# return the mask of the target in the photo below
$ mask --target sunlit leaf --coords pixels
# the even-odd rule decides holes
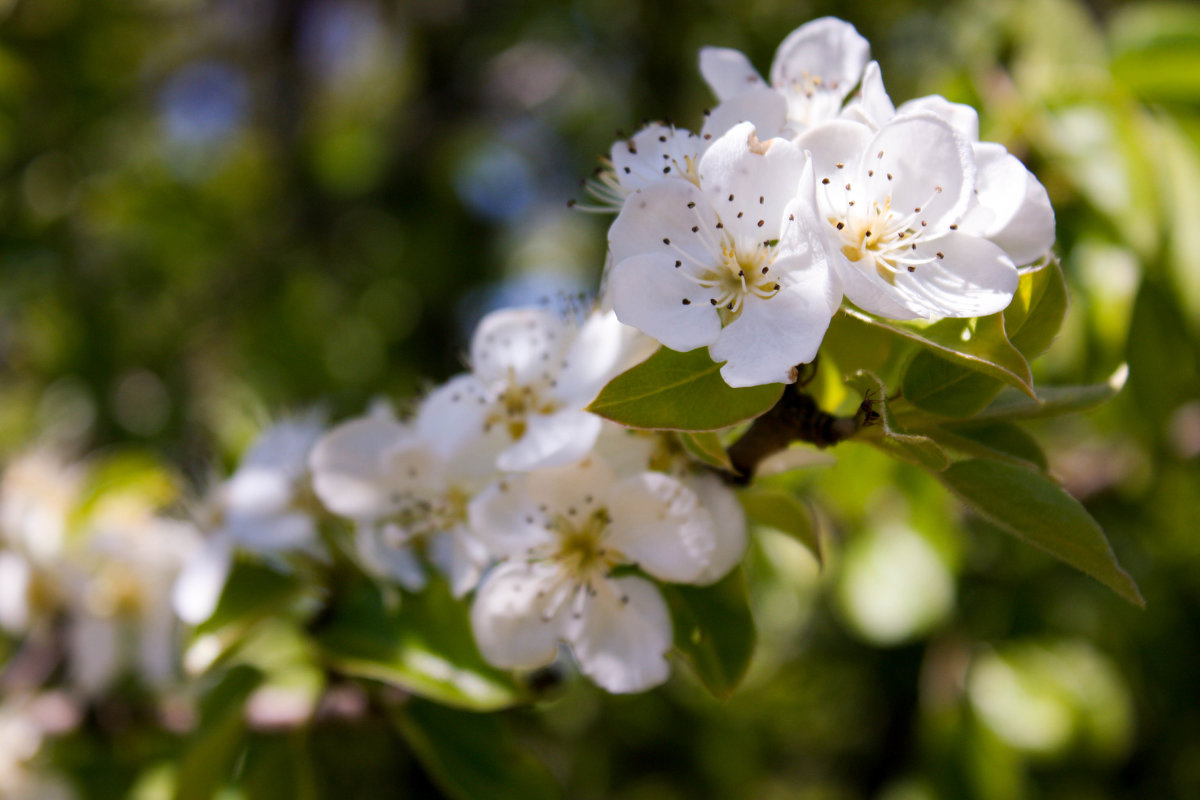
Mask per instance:
[[[972,422],[1028,419],[1057,416],[1086,410],[1099,405],[1115,396],[1124,385],[1129,370],[1123,365],[1107,382],[1077,386],[1039,387],[1035,400],[1013,389],[1003,389],[990,404],[972,417]],[[897,416],[906,427],[916,430],[921,430],[944,421],[909,407],[897,412]]]
[[[721,365],[713,362],[704,347],[684,354],[663,347],[648,359],[613,379],[587,409],[593,413],[634,428],[697,431],[718,430],[758,416],[773,406],[782,393],[783,384],[776,384],[736,389],[728,386],[720,375]]]
[[[1127,600],[1139,606],[1145,605],[1135,582],[1119,565],[1101,528],[1081,504],[1048,478],[1031,469],[1004,461],[977,459],[968,459],[953,464],[935,475],[946,487],[982,517],[1002,529],[1090,575]]]
[[[479,711],[499,709],[526,701],[525,693],[508,672],[498,670],[485,663],[475,644],[469,627],[469,604],[454,598],[444,580],[434,578],[422,593],[405,596],[399,610],[388,609],[378,590],[365,582],[352,589],[317,635],[326,660],[336,669],[347,674],[382,681],[448,705]]]
[[[482,797],[500,800],[540,800],[560,797],[562,793],[549,772],[518,743],[498,716],[457,710],[433,703],[413,700],[397,712],[395,719],[399,729],[430,778],[445,795],[456,800],[477,800]]]
[[[1023,273],[1012,302],[1003,312],[1005,331],[1011,343],[1028,359],[1032,359],[1044,352],[1057,334],[1065,318],[1068,304],[1067,288],[1060,264],[1055,258],[1043,266]]]
[[[1005,329],[1003,314],[997,314],[976,319],[944,319],[933,323],[903,322],[880,319],[851,308],[843,308],[840,313],[873,327],[887,331],[898,337],[912,341],[939,356],[988,375],[1033,395],[1033,379],[1028,363],[1020,351],[1009,342]]]
[[[745,578],[740,569],[735,569],[730,575],[713,585],[701,587],[672,584],[661,587],[669,607],[674,627],[675,649],[690,666],[710,692],[721,698],[729,697],[742,681],[749,666],[756,640],[756,630],[750,610]]]
[[[811,510],[807,504],[790,492],[774,487],[754,486],[740,491],[738,495],[743,507],[751,521],[773,528],[791,536],[809,549],[819,562],[823,562],[823,557],[818,529]]]
[[[725,447],[715,433],[709,432],[681,432],[679,435],[681,443],[687,452],[702,463],[717,469],[733,472],[734,469]]]

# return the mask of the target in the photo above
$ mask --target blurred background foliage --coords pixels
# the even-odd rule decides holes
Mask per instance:
[[[1097,516],[1148,601],[1143,613],[1092,581],[962,513],[931,479],[853,443],[837,448],[837,465],[791,480],[819,507],[829,556],[823,569],[792,539],[761,529],[748,561],[760,646],[747,683],[724,704],[707,697],[685,673],[652,695],[613,698],[572,679],[542,702],[499,719],[575,798],[1104,798],[1200,796],[1200,92],[1200,8],[1193,3],[943,0],[808,2],[773,0],[498,2],[438,0],[0,0],[0,448],[7,457],[45,440],[74,451],[145,451],[197,481],[229,464],[264,419],[316,404],[341,418],[384,396],[401,403],[458,370],[472,324],[487,309],[595,289],[604,260],[606,220],[567,210],[566,203],[617,135],[658,117],[695,129],[711,99],[694,66],[704,43],[741,48],[765,71],[777,42],[797,24],[828,13],[850,20],[872,43],[894,99],[936,92],[980,108],[983,138],[1003,142],[1045,182],[1058,213],[1058,247],[1074,299],[1063,334],[1035,368],[1042,384],[1100,381],[1128,362],[1127,389],[1101,411],[1040,426],[1053,473]],[[239,797],[436,797],[478,741],[461,741],[441,774],[409,755],[412,741],[434,741],[456,713],[416,703],[404,741],[385,719],[354,713],[354,698],[300,727],[223,725],[231,739],[204,746],[238,752]],[[102,707],[42,755],[87,797],[154,796],[205,766],[173,766],[188,738]],[[266,672],[304,645],[283,623],[256,634],[244,659]],[[233,671],[214,693],[245,697],[247,676]],[[476,736],[485,739],[498,719],[479,715]]]

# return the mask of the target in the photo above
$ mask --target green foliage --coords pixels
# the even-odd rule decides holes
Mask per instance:
[[[753,486],[739,492],[739,499],[749,519],[753,522],[773,528],[789,535],[805,546],[820,563],[823,557],[819,531],[811,509],[806,503],[788,491],[770,486]]]
[[[327,663],[342,673],[384,682],[449,706],[476,711],[496,710],[527,701],[527,691],[507,672],[493,668],[482,659],[471,635],[467,604],[453,597],[445,581],[435,577],[421,593],[404,595],[397,608],[390,608],[377,586],[364,581],[353,586],[320,628],[317,638]]]
[[[613,379],[587,408],[593,413],[634,428],[689,431],[712,431],[722,429],[756,417],[771,407],[782,393],[783,385],[775,384],[737,389],[729,387],[720,375],[720,364],[713,363],[704,347],[683,354],[663,347],[648,359]]]
[[[1014,463],[969,458],[954,464],[936,475],[945,486],[974,510],[993,524],[1090,575],[1127,600],[1139,606],[1146,604],[1133,580],[1119,565],[1100,527],[1081,504],[1046,477],[1035,471]]]
[[[190,738],[178,771],[174,800],[209,800],[232,781],[236,761],[241,752],[246,731],[244,708],[245,701],[261,682],[262,674],[251,668],[242,666],[225,673],[206,694],[200,709],[200,718],[195,732]]]
[[[680,432],[679,437],[684,449],[697,460],[715,469],[733,473],[734,469],[724,445],[716,433],[700,431],[701,432]]]
[[[736,569],[727,576],[713,585],[701,587],[682,585],[663,586],[662,590],[671,612],[676,650],[710,692],[720,698],[727,698],[735,691],[744,678],[754,652],[756,640],[756,630],[750,608],[745,577],[740,569]]]
[[[473,800],[484,797],[500,800],[549,800],[562,794],[549,772],[529,755],[513,737],[502,720],[493,715],[476,714],[414,699],[395,713],[395,722],[427,773],[447,796],[456,800]]]

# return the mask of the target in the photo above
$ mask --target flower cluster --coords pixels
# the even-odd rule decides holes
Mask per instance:
[[[847,22],[825,17],[802,26],[783,40],[765,82],[740,51],[707,47],[700,54],[700,70],[719,101],[698,134],[655,123],[612,147],[608,168],[590,185],[604,206],[618,212],[609,232],[611,257],[605,295],[620,320],[681,352],[705,346],[732,387],[791,381],[793,366],[813,360],[831,319],[844,300],[871,314],[898,320],[983,316],[1003,310],[1012,300],[1021,267],[1045,256],[1054,240],[1054,216],[1044,187],[1000,144],[979,141],[976,111],[934,95],[895,105],[885,91],[878,62],[869,61],[869,44]]]
[[[471,342],[470,370],[431,392],[407,421],[381,411],[339,424],[317,441],[309,460],[313,490],[327,509],[353,522],[358,555],[367,570],[417,592],[426,586],[428,564],[444,575],[456,597],[471,594],[471,626],[484,659],[502,668],[533,669],[555,661],[561,643],[568,644],[583,673],[611,692],[640,691],[667,680],[672,628],[667,606],[653,581],[704,584],[718,580],[740,560],[746,543],[745,522],[732,492],[713,476],[699,475],[682,453],[672,452],[666,434],[638,434],[583,410],[610,378],[648,355],[654,344],[604,311],[576,320],[545,309],[505,309],[488,314],[480,323]]]

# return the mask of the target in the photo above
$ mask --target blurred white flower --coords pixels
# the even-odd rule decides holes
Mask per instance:
[[[812,174],[803,152],[785,139],[759,140],[752,124],[742,122],[716,141],[700,160],[698,182],[660,181],[634,193],[608,234],[614,265],[608,281],[613,309],[622,322],[638,328],[674,350],[685,351],[707,346],[714,361],[727,362],[720,372],[731,387],[790,381],[793,366],[812,360],[842,297],[830,271],[814,218]]]
[[[372,571],[396,580],[405,587],[416,592],[425,586],[426,576],[417,552],[419,548],[449,578],[454,595],[460,596],[473,589],[490,557],[487,548],[472,534],[467,524],[467,502],[495,475],[494,462],[499,443],[497,435],[479,437],[447,456],[419,435],[412,425],[400,423],[388,414],[375,414],[343,423],[326,433],[312,450],[310,461],[314,492],[328,510],[357,522],[356,538],[361,559]],[[428,416],[439,413],[436,408],[425,411]]]
[[[683,180],[698,183],[698,163],[706,141],[691,131],[660,123],[650,123],[630,138],[620,140],[613,144],[609,158],[587,184],[587,189],[600,203],[600,207],[588,210],[619,212],[630,193],[661,181]]]
[[[472,371],[453,378],[428,396],[416,418],[417,433],[445,456],[459,451],[471,441],[496,431],[508,439],[496,459],[497,468],[507,471],[522,471],[574,462],[589,452],[600,429],[601,419],[583,410],[613,376],[651,354],[647,339],[621,324],[612,313],[594,312],[578,326],[547,309],[504,309],[490,313],[479,323],[472,340],[470,359]]]
[[[700,71],[720,102],[708,118],[703,132],[716,138],[743,120],[753,122],[763,138],[779,136],[791,138],[816,125],[836,117],[848,95],[859,82],[869,56],[869,43],[848,23],[830,16],[811,21],[794,30],[778,47],[771,66],[769,86],[760,76],[743,53],[729,48],[704,47],[700,53]]]
[[[704,582],[716,545],[715,521],[694,492],[667,474],[646,472],[620,477],[596,457],[569,466],[545,469],[499,481],[476,497],[468,509],[472,525],[506,561],[484,577],[471,610],[472,629],[485,659],[504,668],[534,668],[554,661],[560,640],[569,644],[581,670],[600,686],[614,693],[642,691],[666,680],[670,671],[665,655],[672,645],[672,627],[667,606],[653,583],[636,575],[612,576],[613,568],[629,564],[662,581],[689,583]]]
[[[279,563],[283,555],[301,553],[320,558],[324,557],[315,522],[307,506],[310,491],[307,462],[309,451],[324,429],[323,419],[316,413],[278,421],[267,428],[249,448],[232,476],[217,487],[198,512],[198,525],[209,533],[204,549],[189,562],[175,586],[172,603],[179,617],[190,624],[197,624],[209,618],[215,609],[232,565],[235,551],[244,551]]]

